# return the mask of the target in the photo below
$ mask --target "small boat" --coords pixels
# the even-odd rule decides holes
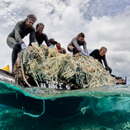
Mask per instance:
[[[1,70],[0,68],[0,104],[18,109],[22,111],[23,111],[24,114],[34,117],[39,117],[43,115],[45,111],[45,103],[46,105],[46,113],[47,117],[49,114],[50,116],[55,115],[58,119],[61,118],[67,118],[75,114],[79,111],[78,108],[83,99],[83,97],[79,97],[59,98],[56,100],[52,99],[54,100],[47,99],[45,101],[44,98],[40,99],[30,96],[32,95],[27,95],[25,92],[20,90],[15,84],[14,76],[10,73],[4,70]],[[68,106],[67,113],[68,114],[63,114],[66,110],[64,106]],[[47,87],[50,85],[46,84]],[[53,107],[53,111],[52,113],[52,109]]]
[[[66,119],[78,114],[79,113],[81,113],[81,109],[89,105],[92,98],[95,100],[96,99],[92,96],[98,97],[100,92],[101,93],[101,97],[104,96],[104,93],[106,90],[105,96],[109,95],[107,96],[114,95],[110,92],[114,90],[117,94],[115,95],[118,95],[118,87],[120,90],[120,88],[124,90],[128,88],[127,86],[116,87],[104,86],[103,86],[101,90],[98,88],[93,89],[85,88],[87,89],[72,90],[52,89],[47,86],[51,85],[46,83],[48,82],[42,83],[41,84],[41,88],[35,87],[29,88],[19,87],[19,86],[15,84],[14,76],[10,73],[4,70],[0,70],[0,104],[18,109],[22,111],[23,111],[23,113],[32,117],[41,117],[43,114],[49,116],[54,116],[58,119]],[[103,93],[102,89],[105,90]],[[120,92],[119,90],[119,94],[120,96]],[[45,113],[45,109],[46,107],[46,111]],[[44,87],[42,86],[47,85]],[[63,113],[67,112],[66,113],[66,114]],[[52,110],[53,107],[53,112]]]

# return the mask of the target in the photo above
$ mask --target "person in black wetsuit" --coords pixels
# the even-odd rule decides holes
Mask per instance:
[[[18,22],[15,27],[13,31],[11,32],[7,38],[7,43],[10,48],[13,48],[12,55],[12,70],[17,59],[18,53],[22,50],[20,49],[24,50],[26,47],[26,45],[22,39],[28,34],[30,34],[30,42],[36,42],[35,31],[35,29],[33,27],[34,22],[35,24],[36,18],[33,14],[29,14],[31,15],[28,15],[26,19],[23,21]]]
[[[44,29],[44,24],[42,23],[38,23],[36,26],[36,30],[35,34],[36,38],[37,41],[39,46],[45,41],[45,42],[48,47],[51,45],[48,40],[48,38],[46,34],[42,33]],[[31,44],[32,43],[28,44],[31,45]]]
[[[107,71],[109,71],[110,74],[112,71],[112,69],[108,66],[105,54],[106,54],[107,50],[107,48],[105,47],[101,47],[100,49],[96,49],[92,52],[90,53],[90,57],[91,56],[96,59],[102,64],[103,64],[102,61],[103,60],[105,66]]]

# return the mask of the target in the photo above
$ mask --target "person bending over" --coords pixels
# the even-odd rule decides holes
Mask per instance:
[[[36,25],[36,29],[35,33],[36,39],[38,43],[39,47],[45,40],[46,45],[49,46],[52,44],[49,44],[48,38],[46,34],[42,33],[44,29],[44,27],[45,27],[43,23],[39,23]],[[31,45],[31,44],[32,43],[28,44]]]
[[[13,49],[12,54],[12,68],[13,68],[15,63],[17,59],[18,53],[22,50],[20,49],[24,50],[26,47],[26,45],[22,39],[28,34],[30,34],[30,42],[36,42],[35,31],[34,27],[33,29],[33,24],[34,24],[36,20],[36,16],[32,14],[29,14],[24,21],[21,21],[16,24],[12,32],[8,35],[7,39],[7,43],[9,47]]]
[[[80,52],[84,55],[86,56],[88,54],[87,47],[86,48],[87,44],[85,40],[84,41],[85,37],[84,33],[79,33],[77,37],[74,37],[70,43],[69,43],[67,47],[68,51],[73,52],[73,56],[74,55]],[[83,50],[82,50],[80,46],[83,46]]]
[[[90,57],[91,56],[96,59],[102,64],[103,64],[102,61],[104,62],[105,67],[107,71],[109,71],[110,74],[112,71],[112,69],[108,66],[107,62],[106,57],[107,48],[105,47],[101,47],[100,49],[96,49],[90,53]]]

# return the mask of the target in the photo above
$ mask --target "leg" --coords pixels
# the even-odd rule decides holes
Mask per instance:
[[[11,48],[12,48],[17,44],[18,44],[14,38],[10,37],[8,37],[7,40],[7,45]]]
[[[78,50],[76,48],[72,46],[68,46],[67,50],[68,48],[68,51],[73,52],[73,56],[74,55],[78,53]]]
[[[10,48],[13,48],[12,55],[12,71],[14,66],[14,65],[17,59],[18,54],[21,50],[21,45],[17,43],[15,39],[11,37],[8,37],[7,39],[7,43]]]
[[[73,55],[76,55],[78,52],[79,51],[75,48],[73,48]]]
[[[18,54],[21,50],[21,45],[20,44],[16,44],[13,48],[12,55],[12,70],[13,68],[15,63],[17,59]]]
[[[73,46],[69,46],[67,47],[68,51],[73,52],[73,48],[75,48]]]

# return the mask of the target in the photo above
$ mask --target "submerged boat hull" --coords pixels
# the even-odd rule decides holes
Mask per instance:
[[[33,117],[39,117],[43,115],[45,111],[45,115],[50,116],[48,115],[52,116],[52,115],[56,117],[57,119],[66,118],[70,117],[78,112],[79,112],[78,108],[83,99],[82,97],[73,97],[63,98],[59,98],[55,100],[50,100],[38,99],[28,96],[23,93],[12,88],[8,88],[8,83],[14,85],[15,85],[15,81],[13,76],[8,72],[1,70],[0,71],[0,81],[2,81],[2,83],[0,83],[0,90],[1,88],[0,95],[0,104],[11,107],[18,109],[23,111],[23,113],[29,115]],[[63,113],[67,112],[66,113],[66,114]]]

